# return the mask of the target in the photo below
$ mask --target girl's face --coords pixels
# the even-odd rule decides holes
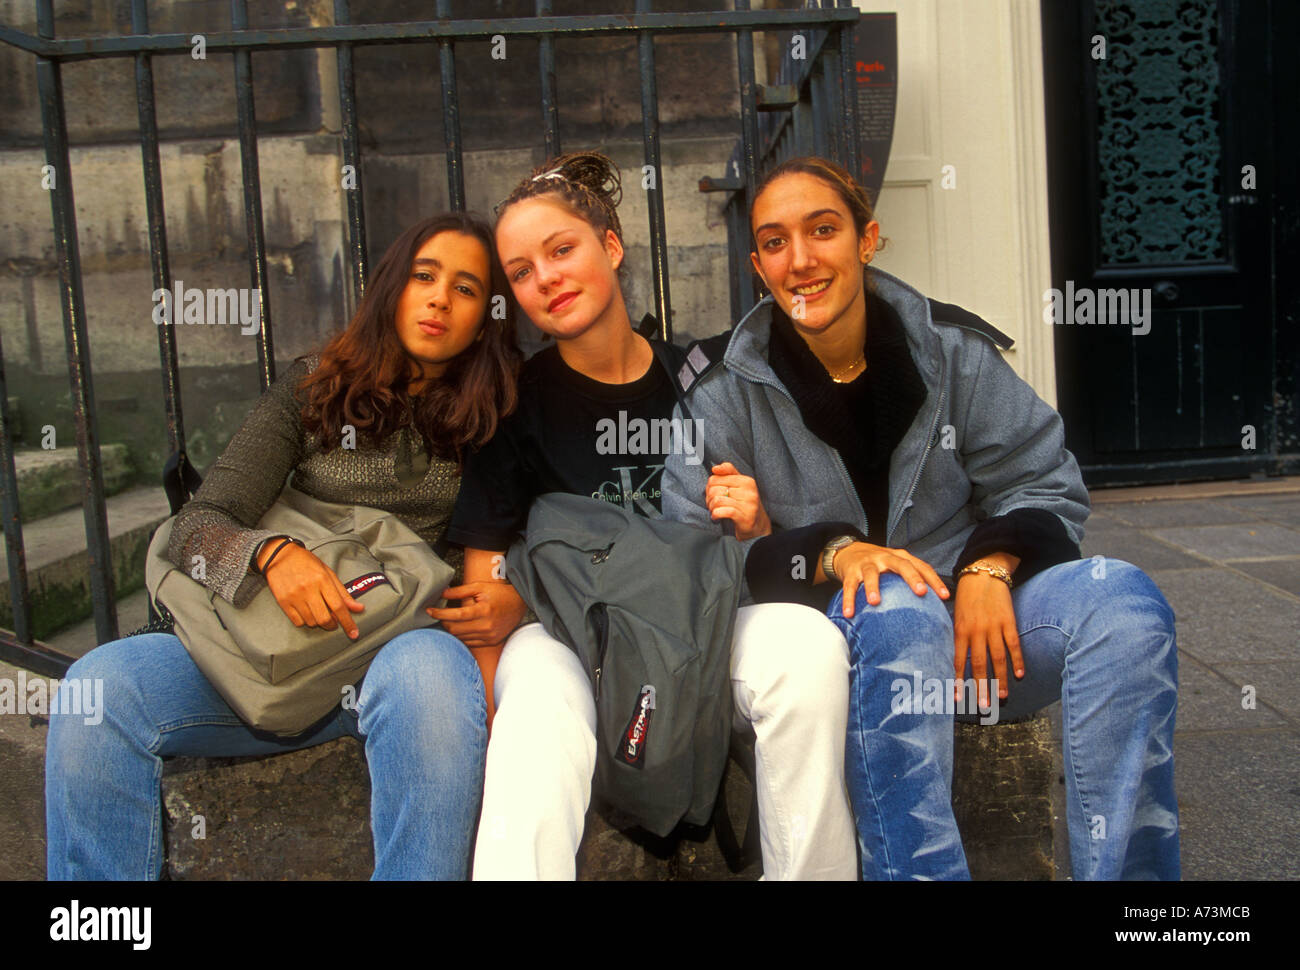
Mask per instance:
[[[616,272],[623,259],[623,249],[616,235],[608,229],[602,239],[585,219],[575,214],[564,205],[544,197],[526,199],[509,207],[500,219],[496,231],[497,250],[519,306],[540,330],[562,340],[581,336],[606,315],[620,293]]]
[[[758,250],[751,254],[752,263],[779,305],[803,333],[823,333],[837,321],[853,314],[860,306],[865,314],[863,268],[875,252],[879,228],[875,221],[868,222],[863,236],[859,239],[850,211],[838,192],[822,179],[802,172],[781,176],[766,187],[756,201],[751,219]]]
[[[485,246],[476,237],[455,231],[444,231],[435,234],[423,243],[413,260],[408,281],[399,298],[396,315],[396,333],[403,347],[419,368],[421,378],[412,384],[412,390],[417,390],[429,379],[441,376],[452,359],[469,347],[478,336],[485,319],[490,293],[490,258]]]

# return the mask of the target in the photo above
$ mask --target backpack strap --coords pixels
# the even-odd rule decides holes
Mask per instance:
[[[685,350],[685,360],[675,369],[668,371],[674,378],[675,389],[684,412],[688,413],[684,398],[700,380],[718,366],[722,361],[731,337],[730,330],[709,337],[693,341]]]
[[[168,499],[172,515],[176,515],[184,504],[189,501],[198,490],[202,482],[201,477],[190,462],[185,451],[176,451],[168,458],[165,464],[163,474],[163,486]]]
[[[1012,349],[1015,340],[975,314],[959,306],[928,299],[932,319],[935,323],[949,325],[976,332],[1004,350]]]

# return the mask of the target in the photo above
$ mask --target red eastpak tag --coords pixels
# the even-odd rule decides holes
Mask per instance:
[[[644,766],[644,760],[649,730],[655,708],[656,692],[653,685],[646,685],[642,687],[631,718],[626,728],[619,748],[618,757],[628,764],[641,770]]]
[[[393,585],[382,572],[372,572],[356,578],[345,584],[345,588],[348,594],[354,598],[358,598],[377,586],[384,585]]]

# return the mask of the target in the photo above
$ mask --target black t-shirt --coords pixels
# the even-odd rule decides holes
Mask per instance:
[[[603,384],[568,367],[553,344],[527,361],[520,372],[518,408],[500,424],[494,438],[469,456],[446,538],[465,547],[496,551],[505,550],[525,527],[533,498],[549,492],[565,492],[613,502],[652,518],[661,516],[661,479],[666,456],[675,447],[696,446],[691,429],[678,427],[676,438],[670,421],[676,401],[671,380],[656,357],[644,376],[627,384]],[[682,355],[674,346],[673,359]]]

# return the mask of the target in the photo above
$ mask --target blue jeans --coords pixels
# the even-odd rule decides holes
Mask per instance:
[[[1177,662],[1173,612],[1155,584],[1138,568],[1120,560],[1098,558],[1059,564],[1035,576],[1011,592],[1025,669],[1024,680],[1011,680],[997,715],[1001,721],[1025,717],[1060,699],[1072,872],[1075,879],[1179,879],[1178,805],[1175,799],[1172,748],[1177,698]],[[842,596],[837,594],[827,612],[845,634],[851,649],[851,690],[846,775],[858,828],[864,878],[963,878],[968,874],[951,808],[952,714],[896,713],[897,681],[924,678],[952,679],[953,631],[947,608],[932,591],[920,598],[895,574],[881,578],[881,605],[870,608],[859,590],[855,617],[847,622],[839,613]]]
[[[340,708],[321,724],[294,738],[279,738],[252,730],[234,713],[199,670],[179,640],[171,634],[146,634],[103,644],[72,665],[65,678],[103,679],[103,718],[97,725],[76,714],[51,716],[46,758],[47,865],[49,879],[156,879],[162,867],[160,783],[163,757],[264,755],[306,748],[347,735],[363,740],[372,783],[371,818],[375,856],[374,879],[466,879],[482,792],[487,739],[484,689],[477,664],[464,644],[443,630],[421,629],[397,636],[378,651],[358,692],[355,712]]]

